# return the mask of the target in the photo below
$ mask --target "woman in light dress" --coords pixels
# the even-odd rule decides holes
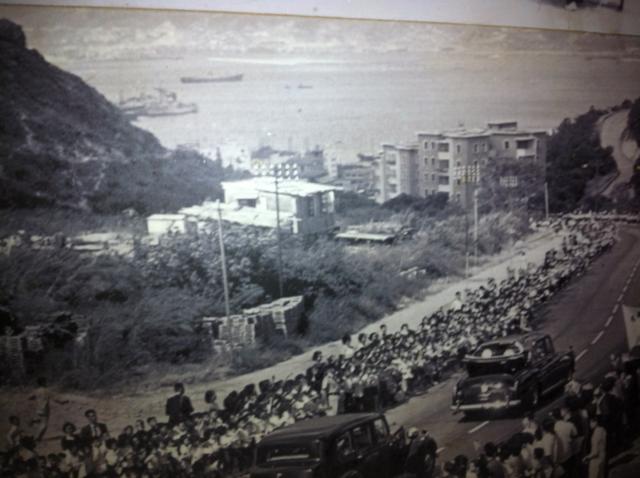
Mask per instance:
[[[602,420],[600,416],[590,418],[590,424],[592,429],[590,453],[584,457],[584,461],[588,464],[588,478],[605,478],[606,474],[606,467],[607,459],[606,454],[607,434],[605,429],[602,424]]]

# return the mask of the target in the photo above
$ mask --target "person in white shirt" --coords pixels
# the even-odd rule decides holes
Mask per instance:
[[[556,468],[560,465],[559,458],[559,440],[554,430],[555,420],[548,416],[542,423],[542,428],[543,432],[540,444],[544,451],[544,456],[551,465],[552,469]]]
[[[558,462],[563,466],[565,470],[572,469],[577,465],[574,462],[574,457],[577,450],[577,446],[576,442],[578,435],[577,429],[573,423],[569,420],[571,415],[568,407],[561,407],[563,408],[554,410],[554,417],[556,421],[554,425],[554,430],[559,442],[559,447]]]
[[[455,311],[459,311],[462,308],[463,304],[461,293],[459,291],[455,293],[455,297],[451,304],[449,308],[449,310]]]
[[[345,359],[349,359],[354,356],[355,351],[351,343],[351,337],[349,334],[345,334],[342,338],[342,342],[341,353],[344,357]]]
[[[322,381],[321,389],[326,406],[326,416],[334,416],[338,414],[340,388],[335,376],[334,369],[328,368]]]
[[[575,373],[571,372],[569,380],[565,386],[565,394],[579,397],[582,392],[582,385],[575,377]]]

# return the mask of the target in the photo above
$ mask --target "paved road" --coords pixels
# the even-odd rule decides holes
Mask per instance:
[[[603,192],[604,195],[609,196],[613,193],[618,186],[629,182],[633,173],[633,166],[638,153],[638,148],[634,141],[628,139],[624,139],[624,133],[626,126],[629,109],[623,109],[623,110],[607,115],[603,120],[600,126],[600,141],[603,148],[609,146],[613,148],[613,157],[615,160],[619,174]]]
[[[620,303],[640,306],[640,230],[624,226],[620,231],[620,239],[614,248],[596,261],[585,275],[556,296],[548,308],[543,329],[553,337],[558,350],[567,349],[571,346],[576,354],[576,375],[580,380],[597,382],[607,371],[611,352],[624,352],[626,343],[622,313]],[[440,459],[448,460],[461,453],[476,457],[473,441],[483,444],[489,441],[499,442],[520,430],[520,418],[503,418],[486,416],[477,421],[466,421],[461,414],[454,415],[449,409],[453,384],[459,374],[430,390],[426,395],[413,398],[406,404],[387,413],[390,422],[396,425],[415,426],[429,430],[436,439],[441,450]],[[551,397],[543,405],[538,414],[543,415],[559,404],[562,397]]]

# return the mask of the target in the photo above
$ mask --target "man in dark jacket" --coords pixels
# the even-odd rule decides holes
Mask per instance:
[[[435,461],[437,450],[437,445],[434,439],[424,430],[421,436],[417,429],[413,428],[408,431],[409,442],[407,454],[405,462],[405,473],[418,478],[432,478],[435,468]]]
[[[181,383],[176,383],[174,386],[175,395],[167,399],[165,410],[166,414],[169,418],[169,425],[173,426],[184,421],[186,419],[190,417],[194,410],[189,397],[184,394],[185,392],[184,385]]]
[[[88,419],[89,423],[81,429],[80,436],[81,442],[83,445],[88,447],[92,445],[93,441],[100,438],[108,438],[108,431],[107,426],[103,423],[98,422],[97,412],[93,409],[89,409],[85,411],[85,417]]]

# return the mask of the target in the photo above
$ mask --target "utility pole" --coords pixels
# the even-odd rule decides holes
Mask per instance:
[[[549,216],[549,202],[548,185],[547,181],[545,181],[544,186],[545,207],[545,220],[548,220]]]
[[[469,203],[468,192],[469,194],[469,170],[468,165],[465,165],[463,178],[465,191],[465,202],[464,206],[465,212],[465,278],[469,278],[469,221],[468,217]]]
[[[225,306],[226,318],[229,319],[230,315],[229,295],[228,278],[227,276],[226,259],[222,230],[222,216],[220,202],[218,199],[217,203],[218,217],[218,226],[219,244],[221,257],[221,261],[223,280],[223,286],[225,302]]]
[[[273,169],[275,181],[275,189],[276,211],[276,220],[277,242],[278,264],[278,276],[279,294],[279,298],[283,298],[282,261],[281,233],[280,224],[280,216],[279,193],[279,177],[278,179],[279,172],[277,166]]]
[[[474,265],[477,266],[478,256],[478,189],[477,186],[474,190],[474,240]]]

